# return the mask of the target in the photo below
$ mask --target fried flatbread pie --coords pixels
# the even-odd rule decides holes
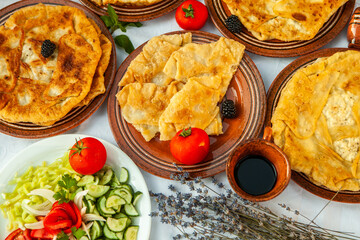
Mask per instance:
[[[349,0],[259,0],[255,1],[251,0],[224,0],[232,14],[238,16],[242,23],[257,39],[262,40],[278,39],[284,41],[307,40],[314,38],[324,24],[340,7]]]
[[[360,51],[349,50],[344,52],[340,52],[328,57],[319,59],[312,64],[297,71],[282,90],[280,98],[271,120],[275,143],[285,152],[289,159],[293,170],[303,173],[316,184],[324,186],[335,191],[340,190],[360,191],[360,183],[359,151],[360,143]]]
[[[39,4],[34,6],[23,8],[14,13],[0,29],[0,69],[2,69],[0,76],[0,119],[11,122],[29,122],[45,126],[54,124],[75,107],[86,105],[95,97],[105,91],[103,76],[110,59],[111,49],[111,43],[100,31],[94,22],[86,17],[85,13],[78,9],[66,6],[51,6]],[[49,40],[57,46],[51,57],[45,58],[41,53],[41,48],[44,40]]]
[[[203,129],[210,135],[217,135],[222,134],[222,122],[218,105],[225,94],[235,71],[241,60],[244,52],[244,46],[236,41],[224,38],[220,38],[217,42],[202,44],[191,43],[191,33],[164,35],[153,38],[144,46],[143,50],[131,63],[119,84],[122,89],[118,92],[117,97],[124,119],[140,131],[146,141],[150,141],[158,132],[162,141],[170,140],[179,130],[189,127],[195,127]]]

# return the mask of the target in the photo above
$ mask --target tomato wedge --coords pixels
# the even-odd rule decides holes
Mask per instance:
[[[48,239],[53,239],[56,235],[55,233],[47,230],[43,228],[44,229],[37,229],[31,230],[31,234],[29,235],[33,238]]]
[[[30,231],[32,231],[28,229],[24,230],[23,230],[19,228],[19,229],[16,230],[9,234],[5,240],[31,240]]]

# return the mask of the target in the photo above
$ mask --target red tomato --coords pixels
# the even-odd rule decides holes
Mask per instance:
[[[9,234],[5,240],[31,240],[30,231],[29,229],[24,230],[24,231],[19,228],[19,229],[16,230]]]
[[[37,239],[53,239],[56,235],[55,233],[51,233],[46,230],[44,228],[42,229],[37,229],[31,230],[31,237]]]
[[[94,138],[89,137],[78,140],[73,146],[70,151],[69,156],[69,161],[72,168],[77,172],[84,175],[90,175],[95,173],[99,171],[104,165],[106,161],[107,155],[106,150],[103,144],[98,140]]]
[[[177,8],[175,17],[177,22],[180,27],[186,30],[197,30],[203,27],[208,17],[208,11],[206,6],[200,2],[196,0],[188,0],[183,3]]]
[[[170,145],[170,150],[173,156],[179,161],[184,164],[189,164],[187,165],[195,164],[201,162],[205,158],[209,151],[209,147],[210,143],[209,138],[207,134],[204,130],[197,128],[191,128],[179,131],[171,140]]]

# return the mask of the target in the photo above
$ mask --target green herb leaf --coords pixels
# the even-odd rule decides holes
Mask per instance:
[[[66,191],[62,189],[63,190],[59,190],[61,191],[55,193],[53,197],[57,200],[58,200],[59,204],[64,203],[64,202],[67,203],[70,201],[67,196],[67,192]]]
[[[64,189],[69,189],[73,186],[77,186],[77,180],[69,175],[70,174],[66,174],[62,176],[62,181],[58,181],[58,185],[61,187],[66,188]]]
[[[100,16],[101,20],[105,23],[106,27],[110,28],[111,27],[115,24],[114,23],[111,17],[109,16],[103,15],[105,16]]]
[[[73,234],[76,239],[79,239],[86,234],[86,232],[79,228],[78,230],[76,227],[72,227],[71,230]]]
[[[69,240],[69,236],[62,231],[58,234],[57,235],[57,240]]]
[[[118,23],[118,17],[113,7],[109,4],[108,3],[107,10],[107,11],[111,19],[113,20],[114,24]]]
[[[185,17],[189,17],[194,18],[194,8],[193,10],[192,5],[191,3],[187,9],[186,8],[182,8],[182,9],[185,13]]]
[[[121,48],[124,48],[125,51],[130,54],[134,49],[134,47],[132,43],[129,38],[125,35],[119,35],[114,38],[114,40],[117,46]]]
[[[123,32],[126,32],[126,29],[120,22],[115,25]]]
[[[121,22],[124,27],[130,26],[135,27],[139,27],[143,26],[143,24],[139,22]]]
[[[183,129],[179,136],[186,137],[191,135],[192,131],[191,132],[191,127],[187,128],[189,129]]]

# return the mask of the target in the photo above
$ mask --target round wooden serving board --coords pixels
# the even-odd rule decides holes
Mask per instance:
[[[267,109],[265,122],[265,126],[271,126],[271,118],[279,100],[281,93],[283,89],[287,83],[292,77],[297,70],[313,63],[317,59],[323,57],[329,57],[337,52],[349,50],[348,48],[330,48],[328,49],[322,49],[297,59],[291,63],[280,72],[271,85],[267,94]],[[304,174],[294,171],[292,171],[291,177],[295,182],[303,188],[312,193],[316,195],[329,200],[333,198],[336,192],[329,189],[323,186],[319,186],[311,182],[309,178]],[[360,192],[346,191],[340,191],[333,200],[335,201],[349,203],[360,203]]]
[[[115,96],[119,92],[119,87],[115,87],[111,90],[108,100],[108,113],[110,125],[114,136],[121,149],[128,154],[135,163],[144,170],[152,174],[165,178],[169,178],[172,173],[178,172],[172,163],[176,163],[189,173],[193,177],[208,177],[224,171],[226,166],[226,162],[229,155],[239,144],[245,140],[258,137],[264,123],[266,106],[266,95],[264,85],[261,77],[255,65],[248,55],[245,54],[229,86],[226,94],[226,98],[234,100],[237,106],[238,113],[238,117],[234,119],[225,119],[223,122],[223,134],[218,136],[210,136],[210,151],[205,160],[199,164],[193,165],[183,165],[177,162],[172,156],[170,152],[169,141],[160,141],[158,137],[147,143],[142,136],[132,125],[127,123],[122,116],[120,107]],[[115,80],[116,86],[126,71],[130,63],[142,50],[145,43],[127,57],[120,67],[116,75]],[[192,40],[196,43],[209,43],[217,40],[220,36],[195,30],[192,34]],[[175,34],[186,33],[185,32],[173,32],[168,34]]]
[[[0,25],[3,25],[10,16],[16,11],[24,7],[32,6],[41,3],[51,5],[62,5],[75,7],[84,11],[87,16],[95,21],[100,28],[102,32],[112,43],[112,52],[109,64],[104,76],[105,78],[105,82],[106,92],[103,94],[96,97],[86,106],[74,108],[63,118],[51,126],[40,126],[30,123],[11,123],[1,120],[0,121],[0,132],[16,137],[25,138],[42,138],[57,135],[69,130],[79,125],[93,114],[100,106],[104,101],[109,92],[113,82],[116,70],[116,54],[115,45],[112,37],[108,30],[100,18],[95,14],[80,4],[67,0],[28,0],[24,1],[21,1],[6,7],[0,10]]]
[[[277,40],[263,41],[256,39],[251,33],[245,29],[239,34],[235,34],[229,31],[225,25],[225,21],[231,14],[226,4],[221,0],[205,0],[205,2],[208,7],[211,18],[218,30],[225,36],[236,40],[245,45],[247,51],[260,55],[271,57],[293,57],[307,54],[316,50],[325,45],[337,36],[346,25],[350,18],[355,4],[355,0],[350,0],[336,12],[330,18],[323,26],[318,33],[313,39],[305,41],[297,41],[285,42]]]
[[[169,13],[177,8],[181,3],[186,0],[163,0],[159,2],[152,5],[139,7],[122,6],[112,5],[119,18],[120,21],[130,22],[134,22],[145,21],[157,18]],[[99,6],[90,0],[80,0],[85,6],[99,15],[107,15],[107,6]]]

